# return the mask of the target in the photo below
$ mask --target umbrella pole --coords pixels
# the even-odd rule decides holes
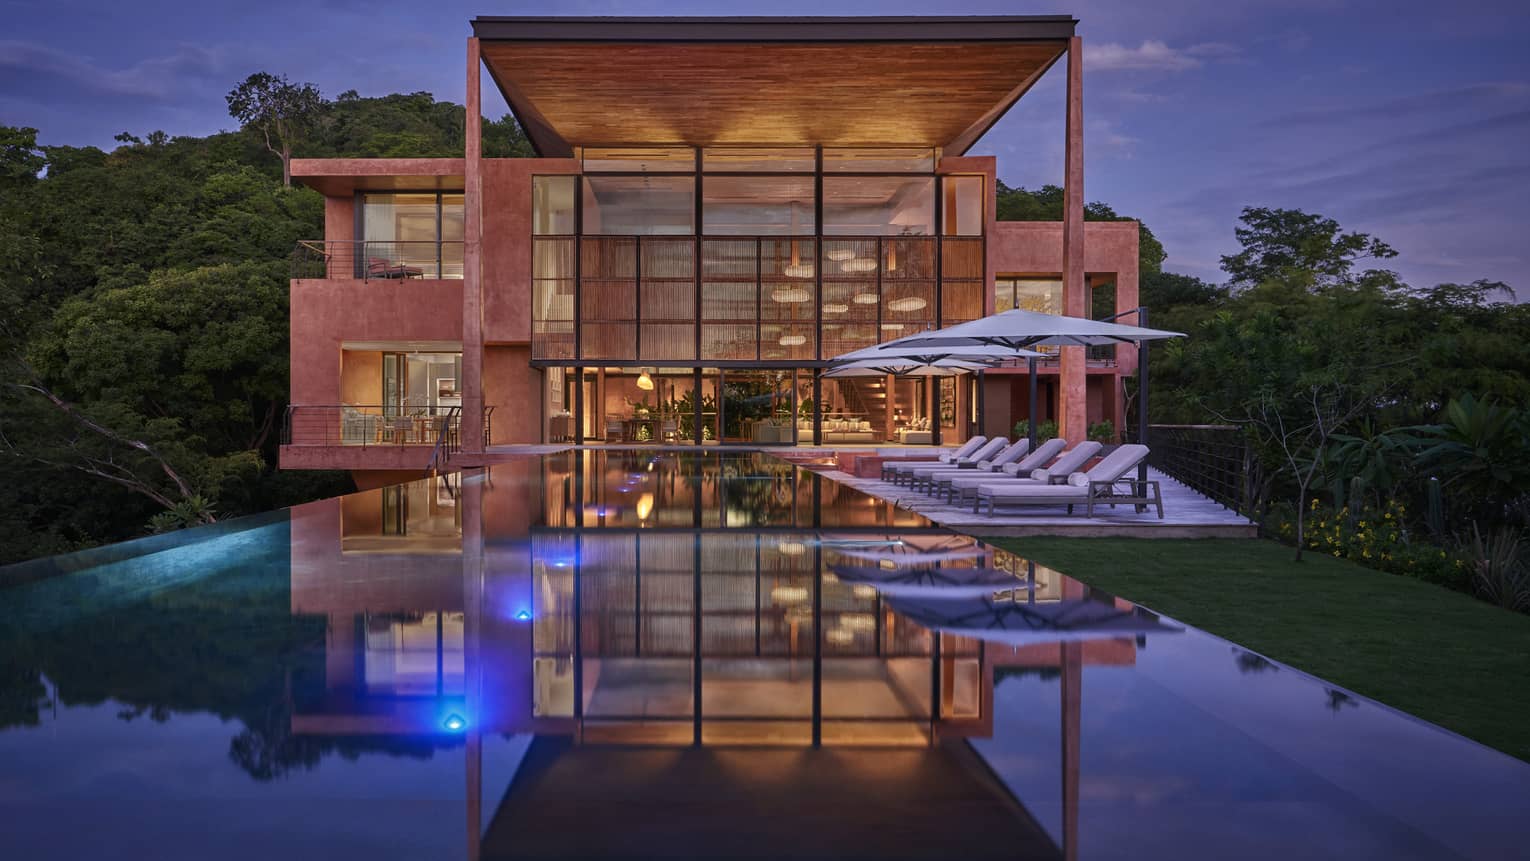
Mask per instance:
[[[984,372],[981,368],[976,371],[977,391],[976,397],[978,426],[976,430],[976,434],[982,434],[986,432],[985,409],[985,401]]]
[[[1034,452],[1036,445],[1037,429],[1038,387],[1036,375],[1037,364],[1035,357],[1027,359],[1028,369],[1029,391],[1029,407],[1028,430],[1029,450]]]
[[[1148,445],[1148,415],[1149,351],[1148,340],[1138,340],[1138,385],[1139,391],[1138,444]],[[1134,490],[1140,498],[1144,496],[1147,478],[1147,460],[1139,462],[1138,471],[1139,487]],[[1143,307],[1138,310],[1139,326],[1148,328],[1148,309]]]

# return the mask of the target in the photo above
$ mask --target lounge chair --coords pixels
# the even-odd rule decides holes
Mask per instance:
[[[1092,517],[1094,507],[1099,504],[1155,505],[1160,520],[1164,517],[1160,486],[1158,481],[1139,482],[1135,476],[1127,477],[1148,455],[1148,447],[1137,444],[1122,445],[1087,471],[1071,473],[1064,484],[1015,481],[990,483],[977,486],[974,513],[979,513],[985,501],[990,515],[1000,506],[1065,505],[1070,515],[1076,505],[1084,505],[1086,517]]]
[[[974,472],[989,473],[997,472],[1004,466],[1019,460],[1029,451],[1029,440],[1023,438],[988,458],[974,460],[970,465],[959,463],[953,466],[933,467],[915,471],[913,484],[917,488],[922,482],[927,493],[933,494],[940,483],[956,475],[971,476]]]
[[[962,506],[969,496],[975,495],[977,486],[1001,482],[1055,484],[1065,482],[1069,475],[1082,469],[1102,448],[1100,442],[1086,441],[1058,455],[1056,459],[1043,467],[1024,471],[1017,464],[1001,470],[1002,474],[993,476],[987,481],[969,481],[953,482],[953,490],[948,495],[948,500]]]
[[[987,461],[1009,446],[1009,441],[1002,437],[991,438],[983,447],[967,456],[958,458],[950,464],[935,463],[915,467],[910,474],[910,486],[916,489],[927,481],[929,475],[936,472],[954,469],[972,470],[978,463]]]
[[[912,461],[898,461],[884,462],[882,470],[882,480],[897,483],[901,477],[911,475],[913,468],[934,464],[950,464],[955,462],[958,458],[968,456],[987,442],[987,436],[978,435],[973,437],[960,447],[950,452],[942,454],[935,458]]]
[[[966,471],[942,475],[935,483],[933,494],[938,497],[944,495],[947,502],[958,502],[966,495],[970,495],[978,485],[1010,477],[1029,476],[1036,470],[1047,466],[1065,449],[1067,441],[1055,438],[1043,442],[1035,450],[1016,462],[1001,465],[987,474],[976,474]]]

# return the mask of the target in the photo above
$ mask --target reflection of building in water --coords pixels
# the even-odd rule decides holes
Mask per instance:
[[[889,610],[876,590],[837,579],[830,569],[853,548],[976,545],[805,472],[752,469],[740,462],[650,460],[611,455],[505,463],[450,487],[430,481],[302,506],[292,518],[292,610],[327,617],[324,694],[301,702],[291,726],[296,735],[462,735],[466,767],[471,857],[552,855],[571,838],[593,855],[612,849],[621,824],[678,840],[704,816],[733,837],[784,848],[755,813],[763,807],[803,823],[853,790],[870,811],[913,810],[906,834],[942,834],[942,804],[984,820],[988,840],[924,846],[923,857],[980,857],[997,844],[1041,857],[1059,856],[1057,845],[960,739],[993,732],[993,685],[1005,667],[1058,667],[1072,696],[1064,699],[1062,755],[1067,766],[1066,798],[1076,800],[1078,685],[1081,664],[1131,662],[1136,647],[1131,639],[1011,648],[928,631]],[[1032,567],[1009,554],[989,551],[949,565],[987,565],[1016,573],[1016,588],[1040,604],[1088,597],[1086,588],[1050,570]],[[837,857],[900,857],[882,830],[839,817],[796,834],[794,840],[860,836]],[[487,777],[485,751],[511,738],[530,739],[503,782]],[[589,809],[621,810],[587,835]]]

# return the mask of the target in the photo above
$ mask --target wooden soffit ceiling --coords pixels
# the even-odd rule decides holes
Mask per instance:
[[[866,25],[864,41],[844,37],[856,19],[816,19],[837,21],[836,39],[822,28],[799,27],[797,40],[748,41],[746,26],[688,32],[697,40],[555,39],[482,39],[483,60],[541,155],[566,156],[573,147],[666,143],[697,145],[789,144],[942,146],[948,155],[962,155],[1067,49],[1066,38],[991,38],[1003,28],[981,29],[989,38],[941,38],[938,26],[904,30]],[[578,35],[579,27],[570,25],[557,33]],[[918,40],[898,36],[915,31],[926,35]],[[729,38],[705,39],[711,32]],[[635,28],[641,36],[656,30]]]

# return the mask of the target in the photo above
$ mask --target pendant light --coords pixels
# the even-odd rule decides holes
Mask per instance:
[[[636,381],[636,385],[640,390],[651,391],[654,389],[654,383],[647,370],[643,369]]]

